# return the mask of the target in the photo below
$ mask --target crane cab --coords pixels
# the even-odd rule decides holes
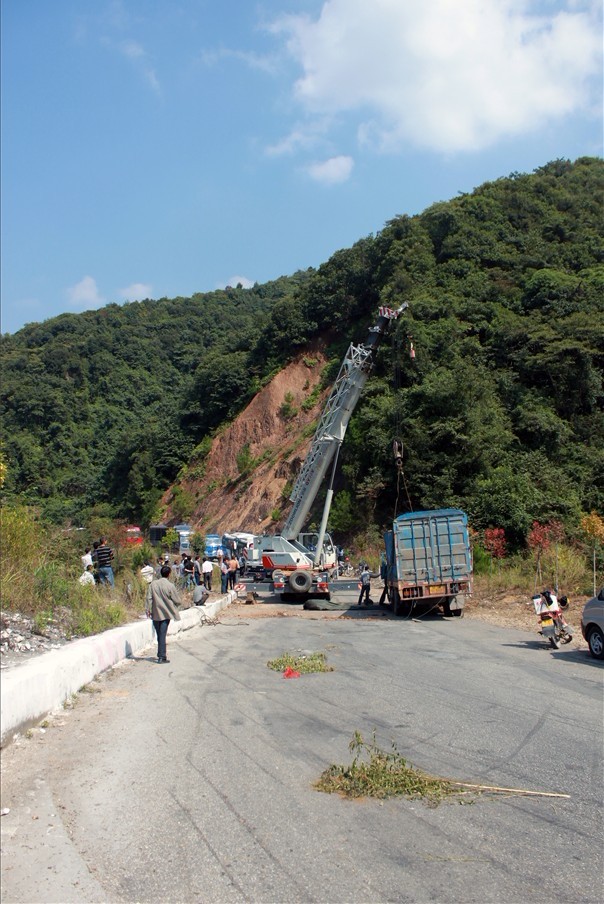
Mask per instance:
[[[337,550],[329,533],[325,533],[323,543],[320,559],[318,567],[323,570],[328,570],[335,569],[337,565]],[[298,535],[297,540],[309,553],[314,562],[314,554],[316,550],[319,538],[319,534],[316,532],[303,532]]]

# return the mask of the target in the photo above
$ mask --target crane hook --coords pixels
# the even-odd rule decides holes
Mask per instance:
[[[393,453],[396,466],[398,471],[402,471],[403,461],[403,442],[399,439],[395,439],[393,442]]]

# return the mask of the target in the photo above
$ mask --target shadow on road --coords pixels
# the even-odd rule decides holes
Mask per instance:
[[[562,659],[566,662],[571,662],[591,665],[595,667],[602,667],[603,663],[593,658],[586,649],[575,650],[577,649],[565,650],[563,646],[557,651],[543,641],[537,640],[528,640],[502,644],[503,647],[507,647],[521,649],[532,649],[546,653],[558,659]]]

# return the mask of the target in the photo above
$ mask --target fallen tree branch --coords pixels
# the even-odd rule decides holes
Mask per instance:
[[[526,789],[511,788],[496,786],[492,786],[455,781],[447,779],[450,785],[467,789],[482,791],[488,791],[500,793],[508,793],[532,796],[540,796],[562,798],[570,799],[571,795],[563,793],[530,790]]]

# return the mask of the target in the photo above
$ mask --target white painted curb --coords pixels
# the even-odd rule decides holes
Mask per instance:
[[[12,738],[13,734],[35,723],[58,708],[75,693],[99,674],[125,659],[151,646],[155,640],[152,620],[142,619],[138,622],[106,631],[101,634],[77,640],[2,672],[0,703],[0,747]],[[170,621],[168,634],[172,635],[200,625],[204,617],[212,617],[230,604],[237,594],[230,590],[226,595],[202,607],[193,607],[181,611],[181,621]]]

